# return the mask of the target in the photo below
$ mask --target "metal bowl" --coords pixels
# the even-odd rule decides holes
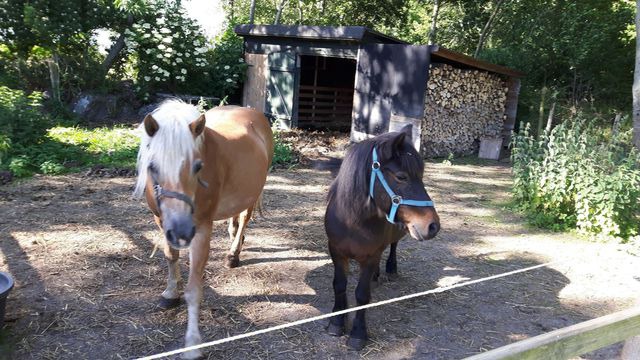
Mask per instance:
[[[14,286],[14,282],[12,278],[9,274],[4,272],[0,272],[0,329],[4,322],[6,299],[9,293]]]

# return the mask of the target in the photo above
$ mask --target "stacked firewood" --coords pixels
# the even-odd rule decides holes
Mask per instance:
[[[478,150],[480,138],[485,137],[500,137],[505,117],[505,109],[507,88],[504,80],[495,74],[478,70],[461,69],[445,64],[432,64],[426,92],[425,111],[422,127],[422,146],[425,156],[430,157],[471,154]]]

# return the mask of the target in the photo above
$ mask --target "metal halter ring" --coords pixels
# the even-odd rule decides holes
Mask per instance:
[[[374,161],[373,163],[372,161],[372,169],[375,170],[379,170],[381,166],[379,162],[378,161]]]
[[[400,205],[402,202],[402,197],[399,195],[394,195],[391,199],[392,203],[396,205]]]

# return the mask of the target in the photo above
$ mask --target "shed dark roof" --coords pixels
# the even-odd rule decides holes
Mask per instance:
[[[325,26],[271,25],[238,25],[233,29],[239,36],[268,37],[279,37],[303,39],[363,42],[373,42],[399,44],[407,44],[403,41],[383,34],[363,26]]]
[[[510,68],[474,58],[463,54],[446,49],[437,45],[433,45],[431,48],[432,61],[438,61],[447,60],[452,63],[462,64],[470,67],[488,71],[513,77],[523,77],[525,74],[519,71]]]
[[[297,25],[237,25],[234,29],[235,33],[243,37],[266,38],[285,38],[314,41],[345,41],[355,43],[375,43],[398,44],[409,44],[403,41],[362,26],[319,26]],[[488,71],[512,77],[522,77],[526,74],[513,69],[481,60],[443,48],[438,45],[431,45],[430,49],[433,62],[445,62]]]

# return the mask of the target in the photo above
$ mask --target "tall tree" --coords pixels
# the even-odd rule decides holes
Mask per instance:
[[[500,8],[504,0],[497,0],[495,7],[491,15],[488,20],[485,24],[482,30],[474,55],[477,58],[484,45],[485,41],[492,29],[492,25],[500,10]]]
[[[636,14],[635,18],[636,36],[635,66],[634,73],[634,79],[632,88],[633,106],[633,141],[636,147],[640,150],[640,0],[636,0]]]
[[[436,40],[437,22],[437,20],[440,8],[440,0],[434,0],[434,5],[432,15],[432,19],[431,26],[428,37],[429,44],[435,44]]]

